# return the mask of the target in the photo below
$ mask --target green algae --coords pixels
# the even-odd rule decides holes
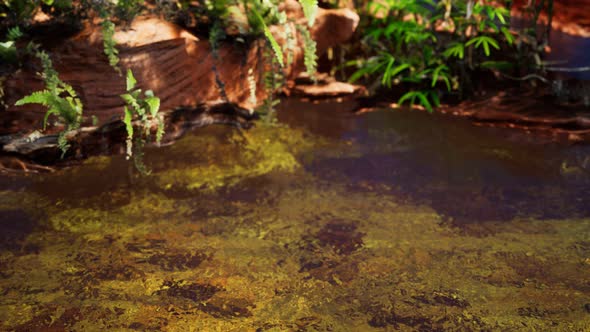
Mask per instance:
[[[136,331],[379,331],[390,330],[417,331],[528,331],[532,330],[579,331],[590,330],[590,285],[587,277],[590,270],[590,218],[553,220],[525,217],[458,225],[426,204],[416,204],[378,184],[366,182],[360,190],[352,190],[348,183],[329,182],[308,173],[301,167],[301,157],[316,141],[292,129],[263,127],[244,133],[232,132],[225,136],[194,136],[170,148],[186,152],[186,159],[168,169],[166,156],[152,157],[154,175],[135,187],[124,187],[113,171],[119,167],[116,161],[99,163],[103,172],[113,172],[108,192],[83,193],[85,198],[74,200],[72,194],[46,198],[44,186],[55,182],[38,182],[38,193],[0,192],[0,210],[21,209],[37,219],[39,227],[29,230],[18,245],[36,250],[3,251],[0,257],[1,272],[0,330]],[[58,174],[65,179],[89,177],[83,167]],[[193,196],[163,189],[169,185],[192,189]],[[350,146],[349,155],[359,154],[357,147]],[[158,190],[149,190],[152,180]]]
[[[582,330],[590,326],[590,318],[584,308],[590,291],[584,283],[589,267],[587,237],[590,232],[590,219],[547,221],[520,219],[499,225],[496,234],[483,237],[468,234],[446,223],[429,207],[403,203],[394,197],[372,192],[352,193],[337,185],[317,186],[318,179],[300,177],[301,188],[282,191],[272,203],[258,203],[255,210],[243,205],[232,217],[219,215],[191,217],[190,210],[200,203],[190,199],[174,200],[139,192],[131,203],[108,213],[78,208],[54,214],[49,218],[56,231],[28,238],[45,244],[39,254],[14,257],[5,264],[12,275],[1,280],[3,288],[9,290],[1,304],[4,328],[24,329],[45,326],[60,326],[75,331],[96,330],[105,328],[178,331],[219,329],[281,331],[294,329],[316,331],[377,330],[391,328],[406,330],[512,330],[543,329],[550,325],[553,330]],[[203,233],[207,224],[224,224],[223,232]],[[356,225],[331,229],[332,240],[324,236],[327,225]],[[338,250],[347,241],[356,241],[350,250]],[[86,226],[80,220],[97,220]]]
[[[282,126],[267,126],[263,125],[248,131],[237,131],[221,144],[213,145],[209,142],[207,150],[197,153],[191,152],[201,157],[201,162],[185,167],[168,170],[155,174],[159,186],[168,189],[176,187],[182,187],[188,189],[207,189],[212,190],[225,186],[232,186],[245,179],[262,175],[275,171],[280,172],[292,172],[299,168],[300,164],[296,157],[313,146],[314,142],[301,131]],[[203,145],[191,140],[186,140],[182,143],[194,146]],[[183,145],[178,145],[175,149],[183,149]],[[197,139],[203,140],[202,136]]]

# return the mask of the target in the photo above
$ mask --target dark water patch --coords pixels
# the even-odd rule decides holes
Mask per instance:
[[[162,289],[155,292],[156,295],[164,295],[173,298],[181,298],[190,300],[194,302],[199,303],[208,300],[221,290],[221,288],[209,284],[193,283],[192,282],[168,280],[163,283]]]
[[[61,308],[54,305],[49,308],[44,309],[43,312],[24,324],[15,327],[14,331],[20,331],[24,332],[35,331],[40,331],[57,332],[70,330],[74,325],[74,324],[83,319],[82,309],[73,307],[66,308],[62,310],[60,315],[56,317],[56,312],[59,312]]]
[[[334,220],[329,222],[320,229],[316,236],[318,238],[320,245],[332,247],[339,254],[348,255],[360,248],[363,244],[363,233],[357,231],[357,225],[353,223],[340,220]]]
[[[407,112],[384,110],[353,118],[339,116],[340,121],[350,121],[349,125],[342,127],[338,140],[349,143],[349,148],[342,147],[340,155],[328,154],[322,157],[322,151],[312,160],[305,163],[306,169],[323,180],[347,183],[352,191],[380,188],[385,192],[408,198],[412,203],[430,205],[438,212],[461,224],[478,221],[511,220],[517,217],[531,217],[544,219],[579,218],[590,216],[590,196],[585,194],[590,188],[590,178],[580,166],[590,154],[590,150],[583,146],[538,145],[519,140],[502,129],[476,128],[467,121],[417,112]],[[321,126],[330,127],[333,119],[330,114],[315,115],[314,130],[321,131]],[[308,114],[307,109],[297,111]]]
[[[228,298],[217,296],[212,299],[206,303],[206,305],[201,306],[201,310],[212,316],[216,318],[224,318],[229,319],[236,318],[251,317],[252,315],[251,309],[255,308],[255,305],[248,301],[243,299]]]
[[[0,210],[0,250],[8,250],[16,254],[22,255],[38,253],[41,248],[36,244],[32,243],[28,243],[25,241],[28,235],[39,228],[38,222],[26,212],[21,210]]]
[[[179,271],[193,269],[198,267],[201,263],[210,257],[205,253],[200,252],[192,253],[166,253],[156,254],[150,256],[146,261],[147,263],[158,266],[165,271]]]

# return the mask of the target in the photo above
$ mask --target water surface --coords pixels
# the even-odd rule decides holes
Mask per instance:
[[[480,331],[584,331],[590,329],[590,216],[588,147],[558,145],[509,130],[475,127],[468,122],[437,115],[386,110],[355,116],[345,110],[349,105],[328,104],[312,105],[289,99],[281,104],[278,127],[261,125],[247,132],[221,126],[199,129],[171,146],[147,149],[143,160],[153,173],[141,177],[122,156],[92,158],[80,166],[45,175],[5,177],[0,180],[0,318],[2,330],[235,331]]]

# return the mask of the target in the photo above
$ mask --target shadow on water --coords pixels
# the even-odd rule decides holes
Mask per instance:
[[[285,110],[279,117],[283,120],[296,126],[302,126],[320,135],[349,143],[350,149],[337,157],[318,158],[306,165],[307,169],[321,178],[348,183],[352,190],[361,190],[365,187],[379,187],[408,199],[415,203],[429,205],[441,214],[459,223],[469,223],[490,220],[510,220],[516,217],[531,217],[542,219],[590,217],[590,179],[581,164],[590,153],[590,148],[583,146],[567,146],[534,141],[529,135],[508,129],[474,127],[471,122],[436,114],[394,110],[383,110],[355,117],[345,112],[336,112],[331,104],[318,104],[311,106],[287,101],[284,106]]]

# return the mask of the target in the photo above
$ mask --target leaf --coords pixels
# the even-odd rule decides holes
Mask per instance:
[[[388,58],[385,63],[387,64],[383,75],[381,83],[382,85],[386,85],[387,87],[391,87],[391,80],[393,76],[391,70],[392,67],[395,62],[395,58],[389,55],[388,54]]]
[[[415,93],[414,91],[410,91],[401,96],[399,100],[398,99],[398,103],[400,106],[404,104],[405,101],[410,100],[410,104],[413,105],[414,103],[415,97]]]
[[[119,95],[126,103],[127,104],[133,107],[133,109],[139,109],[140,107],[139,103],[137,102],[137,98],[134,96],[128,93],[126,94]]]
[[[263,32],[265,36],[268,40],[274,53],[276,58],[282,68],[284,66],[283,59],[283,54],[281,48],[277,42],[261,16],[255,9],[252,10],[256,18],[257,18],[263,29]]]
[[[157,117],[158,123],[156,134],[156,142],[159,144],[161,141],[165,131],[164,132],[165,128],[163,116],[161,116],[161,115]]]
[[[480,64],[481,68],[491,69],[495,69],[502,70],[506,71],[511,69],[514,68],[515,64],[511,62],[505,61],[486,61]]]
[[[391,74],[392,76],[396,76],[397,75],[401,72],[405,70],[410,68],[411,66],[410,64],[406,63],[404,63],[394,68]]]
[[[491,44],[494,48],[499,49],[499,45],[496,40],[490,37],[486,36],[477,36],[479,37],[475,37],[468,41],[465,45],[468,46],[475,44],[475,47],[478,48],[483,45],[485,55],[488,56],[490,55],[490,46]]]
[[[432,105],[429,101],[426,94],[424,92],[418,91],[411,91],[406,93],[398,100],[398,104],[401,106],[405,102],[409,100],[410,101],[410,105],[415,105],[415,101],[417,97],[420,101],[420,104],[430,113],[434,112],[433,111]]]
[[[126,83],[126,89],[128,92],[132,90],[135,86],[137,82],[130,68],[127,70]]]
[[[145,99],[145,101],[149,108],[149,111],[152,117],[155,117],[159,110],[160,106],[160,99],[157,97],[149,97]],[[147,91],[146,94],[147,96]]]
[[[123,121],[125,125],[128,137],[128,139],[132,139],[133,135],[134,132],[132,123],[133,117],[133,112],[126,105],[124,108],[124,117]]]
[[[420,100],[421,105],[425,107],[428,112],[431,113],[433,112],[433,109],[431,104],[428,100],[427,96],[424,94],[418,91],[417,96]]]
[[[443,56],[447,58],[451,57],[455,57],[461,59],[465,58],[464,57],[464,49],[465,45],[461,43],[453,43],[448,49],[443,52]]]
[[[51,92],[47,90],[43,90],[41,91],[37,91],[16,101],[15,106],[22,106],[22,105],[34,103],[39,104],[46,106],[50,106],[53,102],[52,97],[53,96]]]
[[[439,65],[433,72],[432,82],[431,86],[434,87],[436,84],[440,75],[441,71],[445,71],[449,69],[448,68],[446,65]]]
[[[49,116],[53,114],[55,115],[59,115],[59,110],[54,108],[50,108],[46,113],[44,116],[43,121],[43,130],[47,129],[46,128],[47,123]]]
[[[356,71],[349,77],[348,82],[353,83],[363,76],[370,73],[371,72],[371,68],[367,67],[362,67]]]
[[[514,43],[515,38],[512,34],[509,29],[505,27],[501,27],[501,31],[503,34],[507,42],[511,45]]]
[[[18,26],[15,27],[11,28],[10,28],[7,33],[7,39],[10,41],[15,41],[20,38],[24,35]]]
[[[434,103],[435,108],[436,107],[440,106],[440,101],[439,97],[437,93],[433,91],[432,90],[429,94]]]
[[[303,11],[306,18],[308,22],[308,27],[312,27],[315,21],[318,9],[318,1],[316,0],[299,0],[299,1],[302,6]]]

